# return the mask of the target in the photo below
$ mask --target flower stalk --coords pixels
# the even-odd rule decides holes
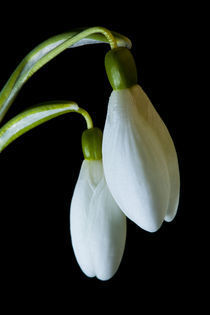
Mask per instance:
[[[88,112],[77,105],[77,103],[68,101],[54,101],[50,102],[44,103],[33,107],[19,114],[6,123],[0,130],[0,153],[12,142],[23,134],[41,124],[61,115],[73,112],[80,114],[86,119],[87,128],[93,128],[93,122]]]
[[[115,32],[111,32],[105,28],[101,27],[93,27],[86,29],[74,30],[70,32],[61,34],[48,39],[39,45],[28,54],[17,67],[10,77],[3,88],[0,93],[0,124],[6,113],[12,104],[19,92],[22,87],[31,76],[43,66],[62,52],[66,49],[72,47],[78,47],[85,44],[106,43],[110,44],[111,50],[119,46],[131,48],[131,43],[129,39],[122,35]]]

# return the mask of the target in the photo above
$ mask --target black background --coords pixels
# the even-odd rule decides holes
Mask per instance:
[[[163,305],[168,301],[175,307],[181,301],[188,302],[187,293],[191,292],[190,298],[202,289],[197,283],[205,279],[202,266],[205,259],[205,253],[202,249],[194,219],[198,204],[194,195],[192,172],[193,164],[190,154],[192,143],[191,116],[186,109],[189,108],[190,76],[191,61],[189,55],[194,23],[192,8],[185,8],[181,5],[155,5],[151,3],[137,7],[133,4],[121,4],[116,10],[110,3],[90,5],[79,4],[74,6],[67,4],[51,5],[46,8],[40,5],[2,10],[7,17],[6,22],[1,19],[1,59],[0,86],[2,87],[12,72],[25,55],[38,44],[51,36],[70,30],[75,27],[100,25],[128,36],[133,42],[132,52],[135,58],[138,70],[139,82],[149,97],[168,127],[174,141],[179,159],[181,178],[181,192],[179,210],[173,222],[164,224],[157,233],[144,232],[128,219],[126,247],[122,262],[117,273],[111,280],[104,282],[86,277],[81,271],[75,260],[70,240],[69,227],[69,206],[83,157],[80,144],[81,134],[85,127],[85,122],[78,114],[65,115],[46,123],[22,136],[4,150],[0,155],[1,171],[1,261],[3,266],[1,270],[2,286],[6,297],[13,298],[20,296],[17,303],[23,307],[25,299],[31,301],[31,306],[38,306],[41,300],[53,305],[61,298],[60,307],[74,303],[74,294],[89,296],[94,300],[96,291],[101,296],[103,305],[109,305],[110,299],[103,301],[103,294],[108,292],[113,299],[119,291],[123,294],[116,305],[121,304],[131,294],[135,303],[144,303],[144,295],[150,299],[147,305],[149,310],[155,297],[162,296],[154,305]],[[104,69],[104,57],[109,48],[107,44],[84,47],[66,50],[36,73],[24,86],[4,120],[6,121],[29,106],[44,101],[60,99],[76,101],[82,107],[88,110],[93,118],[95,125],[103,129],[106,113],[108,99],[111,91]],[[89,311],[91,302],[84,302]]]

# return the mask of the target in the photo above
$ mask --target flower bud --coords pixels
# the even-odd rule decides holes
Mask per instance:
[[[82,137],[82,148],[85,160],[101,160],[102,158],[102,131],[98,128],[94,127],[94,128],[87,129],[83,132]]]
[[[105,57],[105,66],[107,75],[110,83],[114,91],[115,90],[119,90],[131,87],[137,83],[137,72],[134,58],[129,49],[123,47],[120,47],[113,49],[108,52]]]

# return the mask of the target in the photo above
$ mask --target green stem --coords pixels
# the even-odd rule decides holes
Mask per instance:
[[[131,47],[131,41],[124,36],[114,32],[111,33],[110,31],[102,27],[94,27],[84,30],[78,30],[67,33],[62,34],[53,37],[42,43],[29,53],[22,61],[18,66],[9,79],[0,93],[0,123],[16,97],[19,91],[25,82],[38,70],[44,65],[66,49],[72,46],[75,47],[81,45],[84,39],[87,38],[86,44],[108,41],[112,49],[118,46],[125,46],[129,48]]]
[[[86,121],[87,127],[87,129],[90,129],[94,127],[93,124],[92,118],[91,117],[87,111],[81,108],[79,108],[77,112],[83,116]]]
[[[109,31],[102,27],[93,27],[81,32],[73,37],[73,38],[68,39],[64,42],[46,54],[31,70],[28,75],[29,77],[40,68],[50,60],[57,56],[59,54],[66,49],[82,39],[87,37],[92,34],[97,33],[102,33],[108,40],[112,49],[117,48],[117,44],[115,39],[111,33]]]
[[[18,137],[37,126],[51,119],[67,113],[74,112],[81,114],[85,118],[88,129],[93,128],[93,123],[91,118],[88,112],[78,106],[75,102],[63,101],[53,101],[51,102],[43,103],[27,110],[21,113],[13,118],[0,128],[0,153],[5,148]]]

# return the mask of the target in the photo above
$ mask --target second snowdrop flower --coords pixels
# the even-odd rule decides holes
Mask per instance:
[[[167,128],[163,122],[147,96],[142,89],[137,83],[137,73],[134,59],[129,50],[125,48],[117,48],[108,52],[105,59],[105,64],[108,77],[114,91],[112,93],[109,100],[107,117],[105,125],[103,143],[103,158],[105,175],[108,186],[114,198],[123,212],[133,221],[142,228],[150,232],[157,231],[161,225],[163,221],[171,221],[176,214],[179,198],[179,186],[180,184],[178,163],[176,151],[172,140]]]
[[[90,128],[83,132],[82,139],[82,146],[85,159],[83,161],[79,176],[74,192],[71,204],[70,215],[70,227],[73,249],[78,263],[82,270],[87,276],[91,277],[95,276],[101,280],[107,280],[111,278],[117,270],[120,264],[124,250],[126,235],[126,217],[120,209],[110,193],[106,183],[103,170],[101,149],[102,143],[102,133],[100,129],[96,128]]]

